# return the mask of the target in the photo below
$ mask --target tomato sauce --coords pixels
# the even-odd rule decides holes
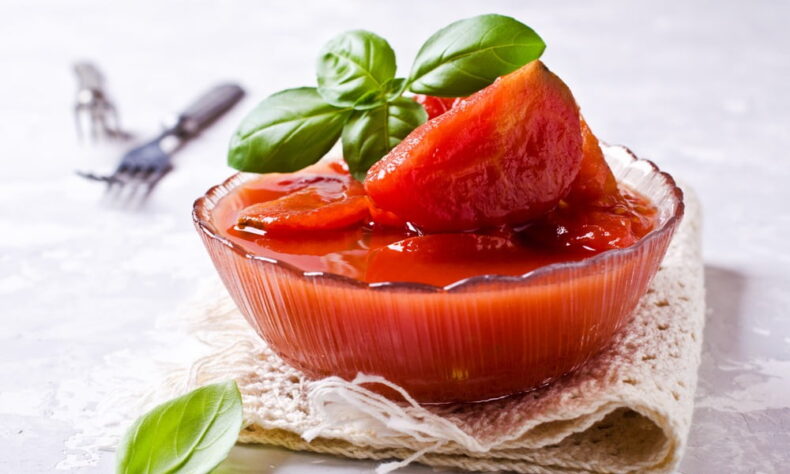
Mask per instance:
[[[395,215],[377,208],[364,194],[364,189],[337,163],[320,163],[297,173],[261,175],[246,182],[220,201],[213,213],[214,225],[223,232],[223,236],[253,254],[280,260],[308,272],[330,272],[367,282],[406,281],[442,286],[473,276],[489,274],[520,275],[550,264],[582,260],[607,250],[630,246],[655,227],[656,210],[645,197],[621,186],[615,197],[604,202],[572,202],[563,200],[553,211],[520,227],[503,227],[456,233],[424,234]]]

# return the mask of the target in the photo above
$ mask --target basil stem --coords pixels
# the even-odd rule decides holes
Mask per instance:
[[[355,111],[351,116],[342,133],[343,150],[344,157],[352,174],[359,180],[364,180],[367,170],[377,161],[399,143],[414,129],[427,120],[427,114],[421,105],[408,98],[399,98],[389,103],[374,109],[362,111]]]

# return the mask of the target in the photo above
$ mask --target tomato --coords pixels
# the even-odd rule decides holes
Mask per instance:
[[[431,232],[463,231],[506,224],[521,224],[546,213],[566,194],[580,167],[582,158],[582,140],[578,110],[572,95],[566,85],[538,61],[533,61],[460,102],[448,111],[418,127],[383,158],[370,167],[364,187],[376,206],[392,212],[422,229]]]
[[[608,250],[629,247],[654,228],[656,209],[644,198],[626,189],[611,197],[615,204],[605,205],[570,203],[564,202],[556,209],[542,218],[530,224],[521,232],[526,241],[526,245],[534,245],[555,251],[581,252],[591,255]]]
[[[613,205],[618,202],[620,197],[617,182],[605,159],[597,138],[591,131],[586,122],[582,118],[581,122],[583,155],[579,172],[571,185],[568,195],[564,199],[569,202],[579,204]]]
[[[361,184],[349,176],[341,174],[325,174],[321,175],[301,176],[285,178],[275,184],[286,193],[275,199],[250,205],[239,213],[238,225],[251,226],[272,233],[302,233],[312,231],[324,231],[342,229],[364,221],[369,215],[368,202]]]
[[[441,115],[451,109],[461,98],[448,98],[424,95],[422,94],[417,94],[412,99],[424,106],[430,120]]]

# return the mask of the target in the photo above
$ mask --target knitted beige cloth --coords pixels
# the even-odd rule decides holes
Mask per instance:
[[[279,360],[246,323],[225,292],[220,290],[194,313],[194,335],[212,348],[213,353],[194,362],[189,372],[173,371],[167,385],[182,390],[234,377],[243,395],[246,425],[241,434],[240,442],[273,444],[293,449],[335,454],[352,458],[407,460],[383,464],[378,471],[385,472],[412,461],[435,466],[447,466],[480,471],[509,470],[524,473],[565,472],[672,472],[683,451],[691,419],[704,320],[704,285],[699,240],[699,207],[695,198],[687,193],[685,218],[651,287],[641,302],[631,323],[619,333],[611,347],[573,374],[533,392],[486,403],[422,407],[414,403],[394,403],[363,388],[358,383],[378,379],[364,376],[351,383],[334,377],[313,382]]]

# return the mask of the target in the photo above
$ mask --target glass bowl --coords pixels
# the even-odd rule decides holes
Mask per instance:
[[[648,197],[658,209],[657,227],[630,248],[607,251],[582,261],[549,265],[519,276],[483,275],[465,279],[443,287],[405,282],[368,283],[332,273],[306,272],[274,259],[252,254],[221,236],[212,223],[212,210],[225,195],[256,175],[236,174],[194,202],[193,221],[224,284],[247,321],[284,361],[314,378],[335,375],[352,380],[359,372],[380,375],[407,390],[418,402],[429,403],[486,400],[536,388],[579,367],[607,345],[617,330],[625,325],[658,268],[684,211],[682,193],[670,176],[621,146],[602,145],[605,156],[618,180]]]

